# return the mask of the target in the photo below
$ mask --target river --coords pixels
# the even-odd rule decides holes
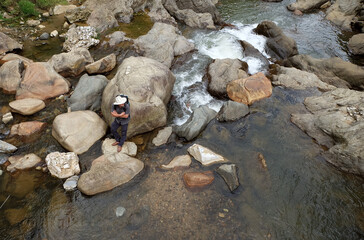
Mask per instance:
[[[364,233],[364,187],[362,178],[340,172],[325,161],[321,155],[324,150],[303,132],[290,122],[290,114],[306,111],[302,103],[305,97],[314,94],[313,90],[299,91],[275,87],[270,98],[254,103],[250,108],[250,114],[241,120],[221,124],[214,119],[196,140],[186,143],[179,139],[164,146],[154,148],[150,142],[157,132],[143,135],[144,143],[137,157],[145,162],[146,167],[138,177],[127,184],[108,192],[91,197],[84,196],[78,191],[66,193],[62,187],[62,181],[36,170],[26,171],[16,175],[4,173],[0,177],[0,204],[10,197],[0,210],[0,222],[0,239],[201,239],[364,239]],[[203,77],[206,68],[213,58],[238,58],[248,62],[250,74],[262,70],[259,61],[245,57],[237,40],[247,40],[264,54],[264,38],[252,33],[252,29],[263,20],[272,20],[297,42],[299,52],[319,58],[337,56],[346,60],[351,59],[346,51],[345,40],[340,31],[325,20],[322,12],[297,17],[285,9],[291,1],[272,3],[260,1],[223,0],[217,5],[224,20],[237,26],[233,29],[225,28],[219,31],[182,29],[183,34],[193,42],[198,50],[191,58],[173,71],[177,78],[170,107],[170,124],[182,124],[196,107],[206,104],[217,111],[223,102],[208,95]],[[168,163],[173,157],[187,153],[186,149],[194,143],[199,143],[222,155],[237,166],[241,186],[232,194],[222,179],[216,173],[214,183],[199,191],[186,189],[181,178],[184,172],[214,170],[217,166],[203,167],[194,160],[190,169],[171,171],[160,170],[159,165]],[[100,155],[101,142],[97,142],[87,153],[80,155],[82,172],[90,168],[91,161]],[[11,226],[8,220],[14,208],[22,213],[24,220]],[[61,149],[53,140],[47,139],[36,143],[55,150]],[[262,167],[257,154],[263,154],[268,168]],[[123,216],[117,217],[115,211],[121,207],[126,208]],[[10,96],[1,98],[2,104],[9,100]]]

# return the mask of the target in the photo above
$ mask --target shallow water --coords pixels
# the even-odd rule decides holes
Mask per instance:
[[[63,181],[53,178],[49,174],[34,170],[26,171],[12,175],[6,172],[0,176],[0,206],[11,195],[0,210],[0,239],[7,239],[295,239],[364,239],[364,215],[363,211],[364,187],[362,179],[336,170],[321,157],[323,150],[309,137],[290,122],[290,113],[305,112],[302,102],[306,96],[319,93],[312,90],[296,91],[275,87],[271,97],[253,104],[250,108],[251,113],[243,119],[229,123],[211,122],[197,140],[188,143],[178,139],[160,147],[153,147],[151,141],[156,131],[143,136],[144,144],[139,146],[138,158],[144,161],[146,167],[137,177],[127,184],[110,191],[91,197],[84,196],[78,191],[66,193],[62,187]],[[295,38],[300,52],[321,57],[337,55],[345,59],[347,55],[342,49],[336,33],[336,29],[323,20],[321,13],[306,15],[301,19],[284,10],[289,1],[278,3],[269,3],[258,1],[231,1],[221,1],[219,7],[223,18],[239,26],[239,31],[233,33],[228,28],[216,33],[209,31],[184,31],[185,35],[198,45],[200,52],[193,55],[191,59],[178,69],[174,69],[177,79],[171,104],[170,123],[181,123],[192,110],[202,104],[207,104],[218,109],[222,103],[208,95],[203,77],[205,68],[211,61],[211,54],[242,53],[238,51],[218,51],[226,41],[232,43],[228,49],[234,49],[234,40],[247,36],[244,31],[264,19],[274,20],[289,34]],[[210,186],[197,190],[188,190],[183,183],[182,176],[185,172],[214,170],[218,165],[203,167],[194,160],[190,168],[173,171],[162,171],[158,166],[168,163],[173,157],[187,153],[186,149],[194,143],[199,143],[222,155],[238,166],[240,186],[234,194],[230,193],[224,181],[214,172],[215,180]],[[19,152],[48,150],[63,150],[46,134],[34,146],[20,147]],[[89,169],[92,161],[101,154],[101,140],[80,156],[82,173]],[[9,209],[22,209],[25,213],[21,222],[11,225]],[[64,113],[65,107],[60,99],[47,104],[54,104],[52,108]],[[323,37],[312,36],[315,32],[303,23],[310,22],[319,29]],[[127,210],[121,218],[116,216],[117,207],[123,207]],[[13,97],[1,95],[0,100],[3,107]],[[267,164],[266,170],[259,160],[258,154],[263,154]],[[45,118],[51,122],[57,112],[52,112]],[[215,36],[223,36],[221,41],[211,41]],[[21,117],[17,114],[14,121],[21,121]],[[253,41],[255,37],[247,39]],[[201,36],[204,40],[199,42]]]

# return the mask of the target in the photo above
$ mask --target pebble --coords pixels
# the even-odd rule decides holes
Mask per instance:
[[[117,207],[115,211],[117,217],[119,217],[123,216],[126,210],[124,207]]]
[[[37,166],[36,169],[37,170],[42,170],[42,167],[41,166]]]
[[[49,39],[49,34],[45,32],[44,34],[43,32],[39,38],[41,40],[45,40]]]
[[[51,32],[50,35],[52,37],[57,37],[58,36],[58,32],[59,31],[55,30]]]
[[[76,189],[77,188],[77,184],[79,179],[79,176],[75,176],[77,175],[73,176],[69,178],[64,182],[63,186],[66,191],[71,191]]]
[[[43,29],[46,27],[43,25],[38,25],[38,28]]]
[[[226,216],[224,215],[226,214],[222,213],[217,214],[220,216],[218,217],[224,218]]]

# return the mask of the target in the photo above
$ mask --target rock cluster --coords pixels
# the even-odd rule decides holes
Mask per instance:
[[[95,28],[91,26],[78,26],[72,25],[67,32],[65,36],[66,40],[63,45],[63,49],[67,51],[71,51],[72,49],[85,48],[87,49],[98,44],[101,40],[97,39],[97,33],[96,28]]]

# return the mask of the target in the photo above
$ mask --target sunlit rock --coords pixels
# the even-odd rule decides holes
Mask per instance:
[[[98,140],[105,135],[107,127],[106,123],[94,112],[90,111],[76,111],[58,115],[53,122],[52,135],[64,148],[77,154],[81,154],[85,152]]]
[[[5,63],[6,62],[12,61],[15,60],[21,60],[23,63],[25,67],[29,64],[33,62],[33,60],[27,58],[13,53],[10,53],[6,54],[6,55],[2,57],[0,55],[0,65]]]
[[[11,163],[7,168],[8,171],[12,172],[16,170],[22,170],[31,168],[37,165],[38,164],[42,161],[41,158],[36,155],[32,153],[31,154],[14,156],[9,157],[8,160]]]
[[[85,66],[87,73],[92,74],[103,73],[111,71],[116,65],[116,55],[113,53],[97,61],[87,65]]]
[[[16,147],[8,143],[1,140],[0,141],[0,153],[11,153],[16,151],[17,149]]]
[[[237,171],[237,168],[235,164],[224,164],[222,165],[216,169],[216,171],[224,180],[228,186],[231,192],[232,192],[239,187],[240,183],[239,182]]]
[[[63,44],[63,49],[67,51],[71,51],[72,49],[85,48],[87,49],[93,46],[96,46],[100,41],[97,37],[97,33],[95,28],[90,26],[77,26],[73,24],[69,29],[66,34],[65,37],[66,40]]]
[[[305,13],[308,12],[318,9],[324,4],[329,1],[327,0],[296,0],[296,2],[292,3],[289,5],[287,7],[288,10],[293,11],[298,10]]]
[[[112,145],[115,141],[115,139],[106,138],[103,142],[102,145],[102,151],[104,155],[110,155],[116,153],[117,153],[117,146],[112,146]],[[137,147],[135,143],[133,142],[129,142],[125,141],[122,147],[121,153],[123,153],[133,157],[134,156],[136,156],[137,152]]]
[[[183,179],[186,186],[192,188],[199,187],[203,187],[208,185],[212,183],[214,179],[213,173],[210,171],[202,173],[200,172],[188,172],[183,175]]]
[[[45,160],[47,164],[47,166],[51,175],[62,179],[67,178],[80,173],[79,160],[78,156],[73,152],[62,153],[58,152],[53,152],[47,155]]]
[[[78,189],[83,193],[87,195],[94,195],[103,192],[108,191],[116,187],[128,182],[136,176],[144,167],[144,163],[138,159],[134,158],[122,153],[116,153],[118,154],[103,155],[92,162],[91,168],[87,173],[82,174],[78,182]]]
[[[64,14],[66,11],[71,10],[77,8],[77,6],[75,5],[56,5],[53,9],[53,14],[56,15]]]
[[[190,156],[188,155],[181,155],[183,156],[178,156],[174,158],[173,159],[169,164],[165,165],[161,165],[161,169],[162,168],[167,170],[176,168],[181,167],[189,167],[191,165],[192,161]]]
[[[18,42],[13,39],[9,37],[5,34],[1,32],[0,33],[0,55],[4,53],[12,51],[15,49],[22,49],[23,47],[23,45],[18,43]]]
[[[157,136],[152,140],[152,143],[156,146],[160,146],[166,143],[167,143],[168,140],[172,133],[172,127],[166,127],[158,132]]]
[[[24,69],[24,65],[22,61],[20,60],[13,60],[11,61],[5,62],[0,68],[0,88],[2,88],[4,92],[9,93],[15,93],[19,86],[22,79],[22,74]]]
[[[203,165],[205,166],[209,166],[218,163],[223,163],[229,161],[222,156],[218,154],[217,154],[209,149],[198,144],[195,144],[190,147],[189,147],[187,151],[198,161]]]
[[[77,22],[86,22],[92,11],[83,6],[80,6],[80,7],[69,9],[66,11],[64,16],[68,21],[70,24]]]
[[[26,98],[24,99],[16,100],[9,103],[10,108],[11,106],[12,111],[23,115],[31,115],[45,108],[46,105],[45,104],[43,100],[32,98]]]
[[[249,105],[250,105],[254,102],[271,96],[272,92],[272,86],[270,80],[262,73],[260,72],[256,74],[244,79],[240,79],[232,81],[227,85],[227,92],[231,100]]]
[[[7,112],[9,113],[5,113],[2,117],[2,122],[6,124],[12,121],[13,121],[13,117],[11,113],[12,112]]]
[[[351,37],[348,43],[348,46],[351,51],[354,55],[364,55],[364,33],[360,33],[362,34],[357,34]]]
[[[108,29],[113,28],[118,26],[118,22],[113,13],[113,12],[107,9],[102,8],[98,8],[98,9],[93,10],[87,21],[87,24],[95,28],[97,32],[103,32],[107,30]]]

